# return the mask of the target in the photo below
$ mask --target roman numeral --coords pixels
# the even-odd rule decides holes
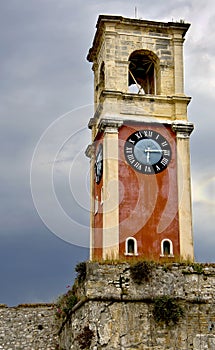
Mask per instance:
[[[168,159],[164,157],[161,161],[160,163],[164,166],[166,166],[168,163]]]
[[[140,171],[141,171],[141,164],[138,162],[136,162],[133,166]]]
[[[144,130],[144,136],[148,137],[152,137],[153,133],[151,130]]]
[[[126,154],[132,154],[133,152],[133,151],[132,147],[126,147]]]
[[[141,139],[142,138],[142,134],[139,130],[139,132],[135,133],[135,136],[138,138],[136,139]]]
[[[165,156],[170,156],[170,150],[164,150],[163,153]]]
[[[145,166],[145,172],[147,173],[151,173],[151,167],[149,166]]]
[[[131,139],[130,139],[127,141],[133,144],[135,144],[135,141]]]
[[[133,154],[129,154],[127,157],[130,163],[133,164],[135,160]]]

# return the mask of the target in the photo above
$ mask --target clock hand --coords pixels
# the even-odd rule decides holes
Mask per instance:
[[[150,155],[148,151],[147,153],[147,163],[151,162],[150,161]]]
[[[150,156],[149,152],[150,148],[149,147],[146,149],[144,149],[144,153],[146,153],[146,158],[148,164],[150,161]]]
[[[155,153],[161,153],[165,151],[163,150],[157,150],[149,149],[146,151],[144,152]]]

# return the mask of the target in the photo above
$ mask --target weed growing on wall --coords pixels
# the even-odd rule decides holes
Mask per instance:
[[[140,261],[131,265],[130,270],[131,276],[134,281],[135,282],[139,284],[145,281],[149,281],[152,275],[153,267],[154,269],[155,265],[153,262],[147,261]]]
[[[79,283],[81,283],[85,281],[86,277],[86,262],[81,262],[77,264],[75,270],[77,274],[77,279]]]
[[[204,270],[203,267],[204,266],[200,263],[195,263],[190,266],[192,266],[194,271],[198,274],[202,274]]]
[[[90,347],[94,333],[91,329],[90,331],[89,325],[88,325],[84,327],[82,332],[77,335],[76,339],[78,342],[81,350],[82,349],[88,349]]]
[[[66,293],[59,297],[56,303],[56,315],[58,319],[65,320],[69,315],[69,314],[74,306],[76,305],[79,300],[77,294],[77,285],[84,282],[86,277],[86,262],[82,262],[77,264],[75,269],[77,274],[76,280],[74,284],[71,289],[69,289]]]
[[[157,297],[154,302],[153,312],[153,316],[156,322],[165,324],[168,326],[177,324],[181,318],[182,317],[184,316],[184,311],[182,307],[178,301],[170,296],[164,295],[165,296]]]
[[[71,289],[67,291],[68,292],[59,297],[56,303],[56,317],[60,319],[63,319],[67,317],[70,311],[75,305],[78,301],[74,288]]]

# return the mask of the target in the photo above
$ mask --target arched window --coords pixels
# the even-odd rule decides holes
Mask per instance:
[[[133,52],[130,56],[129,61],[129,75],[128,79],[129,91],[134,93],[145,94],[157,94],[157,74],[156,69],[158,65],[158,59],[156,55],[152,52],[148,50],[138,50]]]
[[[126,240],[125,245],[125,255],[138,255],[137,250],[137,243],[136,239],[132,237],[128,237]]]
[[[164,255],[170,255],[170,242],[166,240],[163,242],[163,251]]]
[[[161,243],[161,256],[173,256],[173,245],[171,240],[167,239],[163,239]]]
[[[130,239],[127,241],[127,250],[129,254],[134,254],[135,248],[135,244],[134,240]]]

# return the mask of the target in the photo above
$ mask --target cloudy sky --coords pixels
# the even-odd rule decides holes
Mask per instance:
[[[192,96],[192,101],[189,107],[189,118],[195,125],[195,130],[191,136],[193,208],[195,251],[196,261],[215,261],[215,239],[213,221],[215,211],[214,166],[214,141],[215,119],[214,115],[215,99],[215,0],[167,0],[163,1],[155,0],[88,0],[9,0],[0,2],[0,107],[1,179],[0,183],[1,203],[0,218],[1,222],[0,237],[0,274],[1,278],[0,303],[11,305],[28,302],[46,302],[54,300],[60,294],[66,292],[66,286],[73,283],[75,264],[88,258],[89,210],[89,164],[83,153],[90,140],[90,133],[86,126],[93,112],[93,76],[90,64],[85,60],[95,32],[95,25],[99,14],[111,14],[134,17],[136,6],[138,18],[162,21],[177,21],[181,19],[191,23],[185,42],[185,90],[187,95]]]

